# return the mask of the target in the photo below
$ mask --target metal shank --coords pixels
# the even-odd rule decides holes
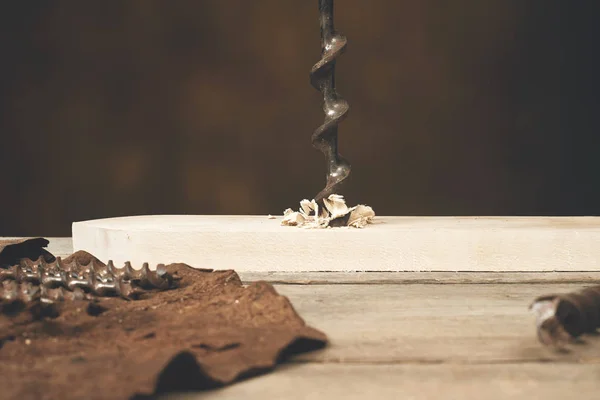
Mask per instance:
[[[543,344],[552,346],[561,347],[572,340],[586,333],[595,333],[600,327],[600,286],[591,286],[580,291],[559,295],[548,295],[537,298],[530,308],[536,313],[537,321],[538,338]]]
[[[335,88],[335,69],[336,59],[346,50],[347,38],[335,31],[333,20],[333,0],[318,0],[320,16],[321,40],[322,49],[321,58],[313,67],[310,74],[311,84],[323,94],[324,103],[323,108],[325,115],[324,123],[316,129],[312,136],[312,142],[313,146],[323,152],[326,158],[328,171],[326,187],[314,199],[322,205],[322,200],[332,194],[337,192],[339,185],[350,175],[351,165],[338,153],[338,125],[347,115],[349,108],[348,103],[340,97]]]

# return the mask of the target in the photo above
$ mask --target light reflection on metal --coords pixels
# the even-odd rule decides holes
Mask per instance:
[[[315,196],[315,200],[322,205],[325,198],[332,194],[338,194],[339,185],[350,175],[351,165],[338,152],[338,125],[347,115],[349,108],[348,103],[337,93],[335,85],[335,67],[337,58],[346,50],[347,38],[334,30],[333,0],[318,0],[320,17],[321,43],[322,50],[321,59],[313,67],[310,74],[311,84],[323,94],[324,103],[323,108],[325,115],[324,123],[312,134],[312,145],[323,152],[326,158],[327,166],[327,178],[325,188]]]

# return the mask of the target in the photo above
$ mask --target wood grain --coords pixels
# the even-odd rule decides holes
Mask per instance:
[[[298,273],[290,272],[238,272],[244,282],[253,282],[262,280],[279,284],[304,285],[328,285],[332,284],[373,285],[444,284],[513,284],[517,283],[538,284],[577,283],[586,284],[592,282],[600,282],[600,272],[302,272]]]
[[[565,400],[574,397],[580,400],[596,400],[598,396],[600,371],[600,365],[509,364],[505,365],[378,365],[374,366],[356,365],[333,365],[305,364],[288,366],[263,377],[249,380],[215,392],[177,396],[170,396],[169,399],[188,400],[278,399],[295,400],[326,400],[333,399],[356,400],[375,399],[379,400],[400,399],[438,400],[443,399],[477,400],[528,399]]]
[[[184,400],[209,399],[329,399],[362,400],[367,398],[386,399],[454,399],[477,400],[483,399],[536,398],[564,400],[575,394],[578,399],[597,399],[600,388],[600,338],[590,337],[567,353],[557,353],[544,348],[536,341],[533,317],[527,313],[527,306],[533,297],[541,293],[569,291],[580,285],[537,285],[517,284],[487,285],[416,285],[279,285],[277,291],[289,297],[299,314],[330,336],[333,345],[322,351],[293,358],[289,366],[262,377],[243,382],[216,392],[169,397]]]
[[[579,283],[600,282],[600,271],[590,271],[568,272],[562,271],[528,272],[443,272],[436,271],[432,272],[323,272],[316,271],[310,272],[281,272],[275,271],[265,272],[237,271],[243,281],[248,283],[262,280],[280,284],[318,285],[325,284],[462,284],[492,284],[515,283],[543,284],[556,283]],[[56,238],[47,238],[49,242],[48,250],[56,256],[67,257],[73,253],[73,243],[71,237],[64,237]]]
[[[86,250],[105,262],[111,259],[120,264],[128,260],[137,265],[148,262],[152,265],[177,261],[203,268],[232,268],[239,272],[370,271],[500,271],[509,272],[560,271],[600,271],[600,217],[377,217],[377,223],[362,229],[345,228],[333,229],[304,229],[280,226],[280,219],[269,219],[263,216],[231,216],[160,215],[117,218],[78,222],[73,224],[73,242],[75,250]]]
[[[527,309],[532,300],[541,294],[566,292],[580,288],[579,284],[543,285],[513,284],[490,285],[314,285],[304,286],[282,285],[276,287],[281,294],[288,296],[298,313],[311,325],[326,332],[332,343],[325,351],[300,356],[297,360],[332,363],[399,364],[404,363],[454,363],[471,364],[537,362],[596,362],[600,360],[600,337],[586,337],[588,345],[574,346],[569,354],[550,351],[539,344],[536,337],[534,319]]]

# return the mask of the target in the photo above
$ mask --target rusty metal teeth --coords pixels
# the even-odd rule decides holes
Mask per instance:
[[[323,109],[325,114],[324,123],[316,129],[312,136],[312,142],[313,146],[323,152],[326,158],[328,171],[325,188],[315,196],[315,200],[322,206],[323,199],[334,193],[338,193],[339,186],[350,174],[351,166],[338,152],[338,125],[347,115],[350,106],[337,92],[335,84],[335,67],[337,58],[345,51],[347,44],[347,38],[334,30],[333,0],[319,0],[319,4],[321,39],[321,45],[322,49],[321,58],[313,67],[310,74],[311,84],[322,93],[324,101]]]
[[[35,285],[30,282],[24,282],[20,283],[15,281],[4,280],[0,286],[0,313],[10,316],[16,315],[27,309],[37,317],[54,317],[58,315],[56,304],[65,301],[88,300],[94,300],[93,296],[79,289],[73,291],[69,291],[61,287],[57,288],[48,288],[44,286]]]
[[[17,314],[23,310],[30,303],[40,298],[39,288],[29,283],[20,284],[13,281],[4,280],[0,288],[0,313],[8,315],[12,315]]]
[[[122,268],[116,268],[111,260],[107,266],[100,265],[92,260],[89,265],[83,266],[76,259],[66,264],[59,256],[54,262],[48,263],[41,259],[34,263],[22,263],[0,271],[0,281],[4,283],[14,282],[18,284],[40,286],[48,299],[55,298],[59,300],[65,297],[65,291],[72,293],[84,293],[100,297],[119,296],[125,298],[134,298],[138,296],[145,290],[157,289],[162,290],[172,287],[173,280],[164,271],[164,266],[160,266],[156,271],[151,271],[146,262],[140,271],[134,270],[129,262]],[[52,289],[62,289],[53,293]],[[69,294],[66,298],[71,298]]]
[[[142,268],[138,270],[133,269],[130,263],[126,261],[124,268],[120,269],[115,267],[111,260],[108,262],[107,269],[115,276],[131,282],[135,286],[144,289],[167,289],[172,286],[173,281],[166,271],[164,264],[159,264],[156,269],[156,271],[151,271],[148,263],[143,263]]]
[[[55,288],[48,288],[40,285],[40,300],[43,302],[47,302],[49,303],[66,301],[85,300],[89,300],[94,299],[92,295],[83,291],[82,289],[77,288],[72,291],[67,290],[61,287]]]
[[[27,282],[23,283],[18,283],[14,281],[3,281],[0,290],[0,299],[2,302],[6,302],[10,303],[15,302],[22,302],[24,303],[29,302],[39,297],[40,297],[40,292],[39,287]]]

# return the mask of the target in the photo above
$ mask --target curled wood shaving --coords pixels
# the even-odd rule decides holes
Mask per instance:
[[[363,205],[359,205],[349,208],[343,196],[334,194],[323,200],[325,207],[324,209],[319,210],[319,206],[314,199],[310,201],[306,199],[301,201],[299,211],[295,211],[289,208],[284,211],[284,216],[281,224],[285,226],[295,226],[310,229],[316,229],[329,228],[336,226],[360,228],[364,228],[367,224],[372,223],[375,217],[375,213],[370,206]]]

